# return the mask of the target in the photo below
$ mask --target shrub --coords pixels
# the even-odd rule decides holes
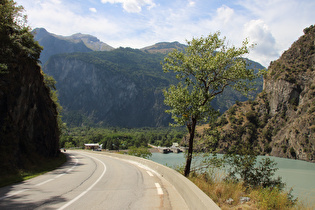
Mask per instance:
[[[152,156],[152,154],[149,150],[148,148],[142,147],[136,148],[138,147],[130,147],[128,151],[128,155],[131,155],[144,158],[148,159],[148,158]]]
[[[246,186],[257,187],[261,187],[265,188],[267,187],[283,189],[284,185],[280,177],[274,178],[275,171],[279,169],[274,167],[277,165],[274,161],[269,158],[263,158],[257,165],[257,156],[253,155],[232,155],[225,155],[225,162],[228,166],[228,173],[227,180],[230,180],[234,182],[238,182],[243,181]]]
[[[259,124],[258,123],[257,117],[257,113],[251,110],[252,111],[247,112],[245,115],[248,120],[255,125]]]

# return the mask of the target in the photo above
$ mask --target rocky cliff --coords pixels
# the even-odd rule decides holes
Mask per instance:
[[[22,24],[20,18],[21,7],[16,7],[14,2],[9,1],[5,1],[1,4],[0,23],[0,124],[0,176],[15,173],[19,171],[27,171],[48,158],[55,157],[59,155],[59,130],[57,122],[57,115],[56,106],[50,96],[50,91],[46,86],[38,62],[42,48],[34,40],[29,28]]]
[[[56,118],[57,114],[56,110],[56,106],[50,97],[49,90],[45,85],[43,81],[43,76],[40,72],[40,67],[35,63],[20,63],[9,68],[9,73],[0,74],[0,123],[1,127],[0,134],[0,158],[1,162],[0,167],[2,172],[6,172],[20,168],[27,168],[43,157],[56,157],[59,153],[59,131]]]
[[[211,129],[206,132],[208,141],[198,145],[203,148],[207,144],[221,152],[235,151],[239,152],[244,150],[244,148],[256,151],[261,154],[311,161],[315,161],[315,54],[315,27],[311,26],[303,31],[305,34],[296,41],[292,45],[279,59],[271,63],[265,76],[263,90],[254,101],[249,101],[242,103],[237,103],[224,114]]]

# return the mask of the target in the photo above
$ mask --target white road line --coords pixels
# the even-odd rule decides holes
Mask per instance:
[[[87,156],[98,161],[102,164],[104,168],[103,172],[99,178],[87,189],[80,194],[76,197],[58,209],[59,210],[65,209],[66,208],[76,201],[92,189],[103,177],[106,172],[106,166],[103,162],[98,159],[88,155],[84,155]]]
[[[70,171],[73,170],[74,166],[75,168],[78,163],[78,159],[74,156],[70,156],[70,157],[74,157],[76,161],[74,165],[69,169],[65,172],[59,175],[58,175],[52,179],[47,180],[43,182],[37,184],[34,186],[39,186],[47,183],[56,179],[57,178],[58,178],[64,175]],[[0,200],[2,200],[6,198],[11,197],[13,196],[29,190],[31,189],[24,189],[22,190],[10,193],[8,195],[1,197],[0,196]]]
[[[158,195],[163,195],[163,191],[159,183],[155,183],[155,187],[156,185]]]
[[[153,175],[150,171],[146,171],[149,175],[149,176],[153,177]]]
[[[34,185],[36,186],[39,186],[54,180],[55,179],[51,179],[47,180],[38,184]]]

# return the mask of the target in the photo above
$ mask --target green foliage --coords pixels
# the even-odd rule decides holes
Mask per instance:
[[[15,2],[11,0],[3,0],[0,5],[0,50],[0,72],[6,72],[10,69],[9,66],[17,62],[17,57],[20,63],[23,60],[38,62],[42,48],[37,42],[35,42],[28,26],[26,26],[26,16],[22,15],[23,10],[23,6],[16,6]]]
[[[57,119],[59,130],[61,133],[66,130],[66,124],[62,122],[62,118],[61,114],[63,109],[59,102],[58,97],[58,91],[57,91],[55,86],[56,82],[53,77],[45,74],[46,73],[41,72],[44,76],[44,82],[47,87],[50,91],[50,96],[54,103],[55,103],[57,110],[58,116],[57,114]]]
[[[238,48],[234,47],[229,48],[224,44],[225,40],[219,38],[220,33],[216,33],[205,38],[203,37],[187,42],[188,46],[184,52],[175,50],[169,54],[164,60],[163,67],[164,72],[174,72],[179,82],[177,86],[173,85],[167,90],[164,91],[165,100],[164,103],[172,108],[167,111],[172,114],[172,117],[178,125],[185,125],[190,123],[192,117],[200,120],[207,121],[214,111],[210,104],[214,97],[222,93],[227,86],[231,86],[242,93],[247,94],[250,89],[247,80],[252,80],[257,78],[252,69],[246,69],[246,61],[240,57],[249,52],[248,40],[244,40],[242,47]]]
[[[291,209],[296,203],[297,199],[293,199],[291,193],[291,191],[287,193],[281,193],[281,190],[277,188],[263,188],[258,191],[253,191],[250,196],[256,197],[259,209]]]
[[[246,95],[251,90],[249,81],[258,78],[253,69],[247,68],[246,60],[241,57],[249,52],[248,40],[243,41],[241,48],[231,47],[225,46],[225,38],[219,39],[220,33],[218,32],[205,37],[197,38],[187,42],[188,45],[184,52],[176,50],[172,51],[164,60],[163,67],[164,72],[174,72],[179,81],[177,85],[171,85],[169,89],[164,91],[165,98],[164,103],[171,108],[167,112],[172,114],[174,121],[174,125],[187,126],[189,133],[189,146],[185,171],[185,176],[189,176],[192,156],[193,144],[196,125],[201,122],[207,122],[209,119],[218,117],[218,112],[212,108],[211,101],[218,95],[222,94],[226,87],[230,87]]]
[[[132,146],[134,147],[130,147],[128,151],[128,155],[131,155],[144,158],[148,159],[148,158],[152,156],[152,154],[149,150],[148,148],[144,147],[139,147],[139,148]]]
[[[266,188],[274,188],[283,189],[285,185],[281,180],[281,177],[274,178],[275,171],[279,169],[275,167],[276,165],[275,161],[274,161],[269,158],[263,158],[261,161],[257,162],[257,156],[253,155],[240,155],[230,154],[224,156],[223,160],[223,165],[227,168],[228,174],[226,179],[231,181],[238,182],[242,181],[246,186],[250,186],[255,188],[259,187]]]
[[[252,111],[248,111],[245,115],[246,117],[249,121],[250,122],[255,125],[258,125],[258,118],[257,113],[251,110]]]
[[[158,146],[170,146],[174,142],[180,143],[182,139],[185,134],[185,130],[182,128],[172,128],[174,129],[166,128],[136,128],[132,129],[118,128],[102,128],[80,127],[74,127],[69,129],[61,135],[60,146],[63,147],[67,142],[71,143],[75,147],[79,147],[84,148],[84,143],[96,143],[103,144],[103,149],[112,150],[123,150],[128,149],[132,147],[146,147],[151,144]]]

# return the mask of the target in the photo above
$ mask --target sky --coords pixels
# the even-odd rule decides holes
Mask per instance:
[[[278,59],[282,53],[290,47],[293,42],[303,35],[303,29],[315,24],[315,0],[310,0],[15,0],[18,5],[22,5],[28,18],[28,24],[32,29],[39,28],[44,28],[49,32],[59,35],[68,36],[76,33],[91,34],[114,48],[122,47],[141,48],[160,42],[170,42],[177,41],[184,44],[193,38],[205,37],[219,31],[222,39],[225,36],[228,46],[240,46],[244,39],[248,38],[250,43],[256,44],[247,57],[268,67],[271,61]]]

